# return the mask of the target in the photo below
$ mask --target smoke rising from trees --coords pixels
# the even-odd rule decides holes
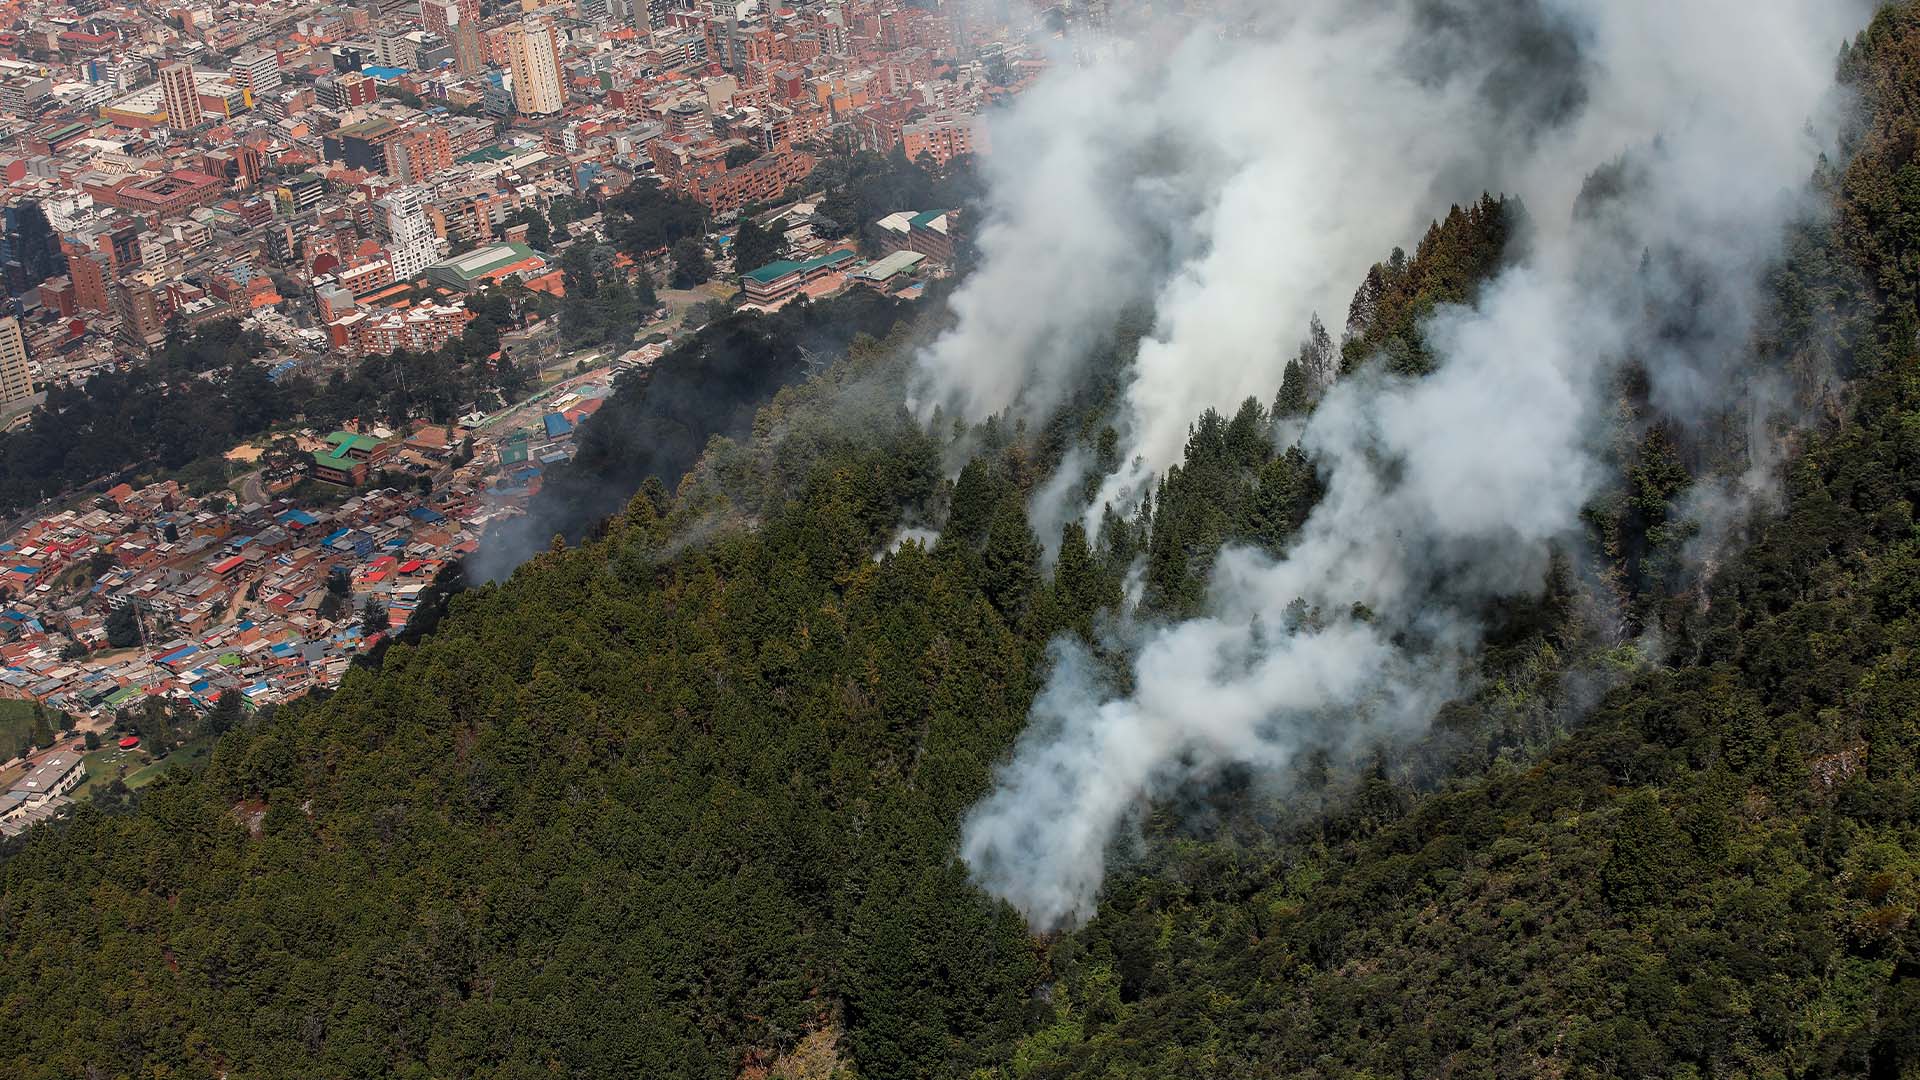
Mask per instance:
[[[919,357],[916,405],[1043,418],[1076,382],[1080,357],[1124,308],[1145,298],[1155,312],[1121,405],[1122,461],[1093,504],[1130,505],[1181,451],[1190,421],[1204,409],[1272,395],[1315,310],[1337,323],[1367,266],[1441,207],[1502,189],[1526,199],[1532,229],[1473,307],[1441,307],[1423,328],[1437,367],[1419,379],[1367,367],[1329,388],[1301,434],[1327,492],[1283,559],[1231,549],[1217,563],[1206,617],[1139,631],[1129,695],[1113,691],[1079,647],[1064,641],[1022,741],[966,824],[961,852],[980,882],[1046,930],[1085,919],[1098,897],[1107,849],[1142,803],[1237,763],[1278,772],[1310,748],[1350,749],[1387,733],[1417,731],[1470,680],[1488,600],[1539,591],[1553,545],[1579,544],[1581,509],[1609,478],[1602,452],[1614,378],[1629,363],[1646,368],[1661,418],[1684,425],[1738,392],[1762,274],[1787,222],[1812,210],[1800,193],[1817,159],[1835,49],[1863,13],[1847,4],[1548,0],[1529,6],[1381,2],[1301,4],[1245,34],[1200,30],[1158,62],[1144,49],[1116,63],[1065,73],[1023,98],[999,128],[980,270],[955,296],[956,326]]]

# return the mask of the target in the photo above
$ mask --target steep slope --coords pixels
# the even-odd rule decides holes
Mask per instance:
[[[921,1074],[950,1073],[1018,1032],[1036,961],[1015,919],[970,890],[946,856],[953,824],[1025,713],[1034,649],[982,599],[966,567],[913,548],[875,565],[897,507],[933,488],[935,448],[894,413],[860,445],[831,446],[758,529],[673,555],[676,531],[644,494],[599,544],[534,560],[507,586],[469,592],[425,645],[391,649],[380,673],[356,672],[330,700],[303,703],[234,732],[200,778],[155,786],[130,817],[84,812],[64,831],[38,834],[4,865],[0,1041],[18,1075],[128,1074],[161,1068],[246,1075],[443,1075],[722,1076],[844,1017],[865,1060],[912,1060]],[[243,800],[266,800],[263,828],[251,837],[227,810]]]
[[[959,823],[1026,720],[1051,637],[1094,632],[1138,559],[1150,613],[1190,610],[1215,549],[1228,539],[1282,548],[1315,495],[1310,462],[1269,442],[1263,406],[1203,417],[1147,512],[1093,540],[1069,525],[1050,577],[1023,509],[1028,491],[1072,438],[1102,441],[1092,413],[1044,432],[922,430],[902,413],[906,331],[779,395],[740,439],[715,441],[675,498],[651,483],[591,542],[537,556],[508,582],[463,594],[432,636],[350,676],[338,693],[255,718],[224,738],[204,774],[159,780],[122,816],[89,810],[8,847],[0,871],[0,1056],[17,1076],[735,1077],[831,1039],[858,1077],[1909,1074],[1920,1065],[1920,801],[1915,784],[1912,500],[1920,489],[1909,221],[1920,203],[1911,156],[1920,18],[1901,5],[1841,60],[1865,98],[1848,168],[1825,178],[1842,211],[1830,227],[1809,228],[1778,273],[1763,363],[1856,380],[1793,469],[1787,507],[1702,595],[1650,564],[1680,542],[1659,515],[1713,448],[1652,448],[1623,420],[1624,483],[1592,521],[1613,575],[1593,584],[1664,632],[1676,658],[1659,668],[1584,617],[1571,571],[1559,566],[1539,602],[1496,613],[1483,690],[1448,710],[1428,744],[1310,764],[1301,796],[1277,804],[1243,774],[1154,814],[1090,927],[1043,941],[970,886],[953,856]],[[1388,262],[1359,331],[1410,373],[1423,368],[1418,316],[1436,301],[1469,299],[1507,242],[1506,207],[1492,199],[1440,221],[1410,260]],[[942,537],[883,555],[901,528],[932,522]],[[942,461],[965,448],[973,461],[949,484]],[[256,833],[235,811],[266,806]]]
[[[1920,21],[1912,5],[1896,5],[1841,57],[1842,74],[1861,94],[1847,168],[1816,178],[1836,198],[1833,221],[1801,230],[1772,280],[1772,311],[1755,353],[1849,418],[1815,438],[1789,470],[1785,513],[1760,524],[1748,550],[1720,568],[1706,591],[1666,592],[1680,544],[1667,507],[1694,479],[1659,430],[1621,441],[1622,486],[1592,510],[1594,533],[1611,560],[1603,579],[1633,624],[1657,626],[1675,663],[1660,668],[1632,649],[1569,664],[1583,646],[1565,611],[1504,642],[1488,657],[1489,690],[1451,708],[1427,745],[1379,757],[1372,776],[1303,776],[1305,792],[1336,788],[1325,815],[1299,803],[1262,807],[1257,791],[1226,800],[1222,823],[1195,838],[1172,816],[1149,823],[1160,840],[1114,884],[1095,923],[1055,946],[1049,967],[1060,979],[1051,1021],[1017,1050],[1007,1076],[1046,1077],[1915,1075],[1920,1057],[1920,819],[1916,764],[1912,502],[1920,488],[1911,242],[1898,235],[1913,208],[1912,96]],[[1537,763],[1523,751],[1593,696],[1613,684],[1588,717]],[[1468,769],[1432,796],[1406,796],[1448,758]]]

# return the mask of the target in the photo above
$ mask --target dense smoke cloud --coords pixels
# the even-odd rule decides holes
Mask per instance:
[[[1441,309],[1425,328],[1439,368],[1418,381],[1367,371],[1333,387],[1301,436],[1318,463],[1327,492],[1283,560],[1232,549],[1217,564],[1208,617],[1140,633],[1130,696],[1112,694],[1072,644],[1057,646],[1055,673],[995,790],[967,819],[962,852],[979,881],[1044,929],[1074,923],[1093,910],[1109,845],[1141,803],[1234,763],[1279,770],[1301,753],[1418,729],[1470,674],[1488,599],[1538,589],[1554,542],[1577,542],[1580,510],[1607,479],[1601,456],[1613,376],[1630,361],[1650,370],[1655,408],[1679,423],[1726,403],[1751,329],[1759,275],[1802,200],[1838,43],[1863,16],[1858,6],[1799,0],[1757,6],[1737,1],[1303,4],[1246,37],[1202,32],[1158,65],[1144,57],[1063,78],[1099,101],[1076,99],[1069,127],[1048,127],[1055,97],[1038,94],[1018,105],[1018,128],[1085,145],[1040,162],[1041,174],[1000,177],[979,273],[959,295],[957,328],[922,356],[920,400],[979,412],[1050,409],[1078,373],[1075,347],[1095,338],[1104,309],[1098,296],[1052,303],[1063,292],[1105,285],[1083,273],[1021,295],[1007,283],[1031,269],[1004,264],[1044,251],[1067,262],[1121,236],[1158,235],[1157,270],[1130,262],[1114,284],[1124,303],[1150,293],[1156,316],[1125,393],[1123,443],[1143,464],[1110,477],[1101,499],[1126,504],[1154,472],[1177,460],[1190,422],[1202,409],[1270,395],[1312,309],[1344,315],[1343,299],[1369,263],[1445,204],[1497,189],[1524,194],[1535,228],[1517,262],[1487,286],[1475,307]],[[1120,224],[1095,200],[1049,218],[1035,193],[1084,182],[1047,174],[1048,160],[1123,162],[1141,149],[1104,142],[1131,137],[1190,145],[1194,163],[1170,173],[1189,213]],[[1617,195],[1574,207],[1587,174],[1618,161]]]

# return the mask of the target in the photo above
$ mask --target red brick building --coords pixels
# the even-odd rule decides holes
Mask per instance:
[[[792,185],[806,178],[814,169],[817,159],[803,151],[783,154],[768,154],[734,169],[695,178],[685,193],[705,205],[715,213],[733,212],[748,204],[774,201]]]
[[[125,209],[138,214],[165,217],[177,216],[217,201],[226,196],[226,183],[219,178],[194,170],[176,170],[160,176],[141,178],[110,185],[87,185],[85,189],[98,203]]]

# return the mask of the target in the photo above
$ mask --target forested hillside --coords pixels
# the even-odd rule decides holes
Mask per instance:
[[[1051,569],[1027,517],[1027,496],[1075,444],[1113,470],[1100,380],[1047,430],[916,424],[901,406],[916,325],[853,343],[844,362],[780,392],[736,438],[715,439],[675,493],[653,480],[586,541],[535,556],[508,581],[461,594],[433,634],[349,675],[337,693],[256,715],[223,738],[204,772],[156,780],[125,814],[87,808],[0,851],[0,1057],[18,1077],[905,1077],[1920,1076],[1920,674],[1911,655],[1920,594],[1912,502],[1920,493],[1915,127],[1920,121],[1920,9],[1906,3],[1885,11],[1839,64],[1859,96],[1845,156],[1815,179],[1835,213],[1800,229],[1773,275],[1753,364],[1781,374],[1821,418],[1795,446],[1785,500],[1704,583],[1677,556],[1689,538],[1671,508],[1735,448],[1640,424],[1643,388],[1621,386],[1617,481],[1587,514],[1596,566],[1556,560],[1537,599],[1494,610],[1479,683],[1421,739],[1306,761],[1284,799],[1241,772],[1152,812],[1086,928],[1041,938],[971,884],[955,853],[961,822],[1024,726],[1055,635],[1072,634],[1112,661],[1101,626],[1138,565],[1141,613],[1157,618],[1195,611],[1216,552],[1230,540],[1283,551],[1320,495],[1309,455],[1272,441],[1273,421],[1315,407],[1304,383],[1195,422],[1185,457],[1134,519],[1065,528]],[[1523,222],[1514,201],[1491,197],[1448,215],[1360,285],[1344,355],[1312,333],[1296,365],[1428,371],[1422,319],[1439,303],[1472,300]]]
[[[770,315],[748,312],[732,313],[705,327],[654,364],[621,377],[605,407],[582,429],[575,458],[549,470],[526,515],[497,525],[475,570],[481,579],[502,575],[558,534],[575,539],[622,506],[648,477],[672,487],[698,459],[711,436],[739,437],[748,433],[757,410],[781,388],[806,378],[812,358],[823,361],[841,355],[856,337],[885,335],[913,306],[864,288],[823,303],[790,306]]]

